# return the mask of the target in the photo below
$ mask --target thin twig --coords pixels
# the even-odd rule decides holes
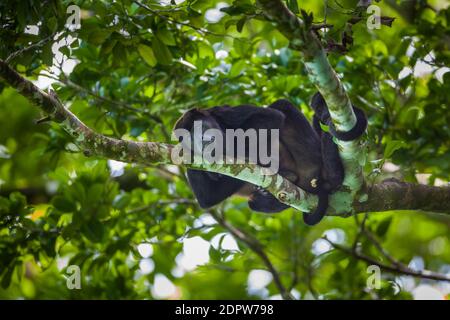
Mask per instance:
[[[307,283],[308,289],[315,300],[319,300],[319,295],[315,289],[312,282],[314,276],[312,263],[306,267],[307,269]]]
[[[6,63],[8,63],[18,56],[32,49],[37,48],[45,44],[52,39],[53,39],[56,33],[53,33],[47,37],[37,42],[32,44],[29,46],[18,50],[10,54],[5,60]]]
[[[386,249],[384,249],[377,239],[375,237],[370,231],[366,230],[365,229],[364,234],[372,243],[383,256],[392,264],[398,267],[403,267],[407,268],[408,267],[404,265],[389,254]]]
[[[243,41],[243,39],[238,38],[228,34],[222,34],[210,31],[204,28],[197,27],[188,23],[175,20],[165,15],[161,14],[159,10],[155,10],[144,4],[139,2],[140,1],[132,1],[140,7],[161,18],[162,19],[169,21],[173,23],[185,26],[190,28],[196,31],[202,35],[208,34],[211,35],[219,37],[226,37],[234,39],[234,40]]]
[[[365,229],[365,224],[367,220],[368,216],[367,212],[365,212],[364,215],[363,219],[359,226],[359,230],[355,238],[352,248],[353,251],[356,252],[359,240],[362,234],[364,233]],[[355,215],[355,219],[358,224],[359,220],[357,216],[358,215]]]
[[[39,74],[42,76],[55,80],[64,85],[77,91],[91,96],[97,100],[114,106],[120,108],[136,113],[145,115],[146,116],[153,121],[161,125],[160,127],[166,142],[170,142],[170,135],[163,123],[162,119],[160,117],[150,113],[148,110],[136,108],[124,101],[116,100],[106,97],[101,96],[95,92],[81,86],[66,78],[61,78],[51,74]]]
[[[255,238],[251,235],[240,229],[231,225],[218,211],[211,210],[210,212],[211,214],[221,226],[228,230],[233,236],[244,243],[255,253],[260,257],[270,273],[272,274],[274,282],[276,286],[282,295],[283,299],[289,300],[293,300],[295,299],[285,287],[282,283],[278,272],[273,265],[271,261],[265,252],[263,247],[261,243]]]
[[[401,274],[410,276],[418,278],[434,280],[441,281],[446,281],[450,282],[450,276],[442,274],[427,270],[414,270],[404,265],[393,266],[378,261],[373,258],[358,251],[355,251],[350,248],[340,245],[329,240],[326,236],[322,238],[325,240],[334,248],[350,255],[357,259],[365,262],[369,264],[377,266],[384,270],[397,274]]]

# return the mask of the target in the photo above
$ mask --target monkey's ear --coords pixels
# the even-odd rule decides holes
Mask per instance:
[[[178,129],[182,128],[184,129],[191,130],[193,125],[193,123],[197,118],[201,117],[202,113],[199,109],[195,108],[196,109],[191,109],[186,112],[179,118],[175,124],[174,129]]]

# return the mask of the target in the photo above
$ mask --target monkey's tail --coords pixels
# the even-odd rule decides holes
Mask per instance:
[[[303,219],[305,223],[305,224],[310,225],[310,226],[315,225],[320,222],[325,215],[328,207],[328,193],[322,193],[318,195],[319,199],[317,208],[316,209],[313,213],[303,213]]]

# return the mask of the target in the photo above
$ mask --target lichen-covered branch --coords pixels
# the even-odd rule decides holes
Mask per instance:
[[[88,156],[97,156],[120,161],[138,163],[145,165],[154,165],[158,163],[168,164],[173,163],[171,157],[173,145],[153,142],[137,142],[111,138],[95,132],[80,121],[75,115],[65,108],[54,93],[47,94],[16,72],[0,59],[0,76],[10,85],[49,115],[51,120],[57,122],[73,137],[74,141],[84,152]],[[411,184],[389,180],[370,188],[366,187],[362,190],[367,194],[366,201],[361,202],[359,197],[353,197],[351,193],[339,191],[330,196],[330,206],[328,214],[346,216],[354,213],[393,210],[422,210],[450,214],[450,188],[442,188]],[[201,163],[186,166],[193,168],[220,173],[261,186],[276,196],[281,201],[303,212],[309,212],[317,206],[317,197],[304,191],[279,175],[265,175],[263,168],[250,164],[219,164]]]
[[[450,277],[445,274],[442,274],[427,270],[414,270],[403,264],[397,262],[397,264],[390,264],[378,261],[378,260],[361,252],[358,250],[354,250],[333,242],[325,237],[323,239],[329,243],[332,247],[354,257],[354,258],[365,262],[370,265],[375,265],[386,271],[391,272],[397,274],[406,275],[419,278],[426,279],[442,281],[450,281]]]
[[[222,213],[214,210],[210,212],[214,218],[220,225],[231,233],[234,237],[248,246],[255,254],[259,256],[264,264],[272,275],[274,280],[274,282],[284,300],[294,300],[294,298],[291,294],[289,290],[284,286],[281,280],[279,273],[274,266],[261,243],[255,238],[251,235],[240,229],[230,224],[225,218]]]
[[[52,121],[59,123],[66,132],[74,139],[74,143],[80,147],[86,156],[97,156],[120,161],[138,163],[146,165],[153,165],[159,163],[168,164],[172,163],[171,153],[174,146],[169,144],[152,142],[138,142],[111,138],[95,132],[83,123],[61,103],[54,92],[49,94],[42,91],[30,81],[21,76],[6,63],[0,59],[0,76],[11,86],[45,112]],[[317,197],[304,191],[279,175],[266,175],[263,168],[250,164],[227,164],[196,163],[186,166],[192,168],[225,174],[254,184],[265,188],[283,202],[303,212],[310,212],[317,204]]]
[[[321,43],[311,26],[307,26],[305,22],[299,18],[288,9],[282,1],[278,0],[257,0],[268,19],[276,24],[278,29],[290,42],[291,47],[302,52],[305,65],[308,71],[309,78],[323,96],[328,105],[333,122],[337,130],[342,131],[348,131],[353,128],[356,123],[356,118],[353,112],[350,100],[342,84],[331,66]],[[363,187],[364,183],[362,172],[362,165],[364,161],[364,151],[359,140],[349,142],[337,141],[346,173],[344,183],[344,190],[354,196]],[[347,206],[352,204],[347,201]],[[350,205],[346,209],[351,210]]]
[[[379,212],[393,210],[418,210],[439,213],[450,214],[450,186],[444,187],[438,187],[404,182],[394,179],[389,179],[366,189],[368,196],[367,201],[362,202],[354,201],[353,205],[355,212]]]
[[[60,102],[55,93],[48,94],[42,91],[30,81],[24,78],[4,62],[0,60],[0,75],[9,85],[18,90],[18,92],[27,98],[34,104],[39,107],[49,116],[51,120],[60,124],[64,130],[72,136],[75,142],[83,151],[86,156],[95,155],[124,162],[153,163],[169,163],[171,146],[166,144],[149,142],[144,143],[110,138],[95,132],[83,123]]]

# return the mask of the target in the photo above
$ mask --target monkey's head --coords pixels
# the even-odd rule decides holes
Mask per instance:
[[[182,144],[189,150],[201,153],[207,145],[214,141],[214,136],[209,133],[211,133],[210,129],[216,129],[222,131],[221,127],[209,110],[194,108],[195,109],[188,110],[176,123],[173,131],[183,129],[188,131],[190,135],[190,139],[183,142],[185,134],[176,133],[175,135]]]
[[[221,129],[220,125],[219,125],[215,119],[211,116],[210,111],[198,108],[194,108],[189,110],[182,115],[177,121],[174,126],[174,130],[182,128],[192,132],[194,125],[194,121],[202,121],[202,128],[205,130],[211,128]]]

